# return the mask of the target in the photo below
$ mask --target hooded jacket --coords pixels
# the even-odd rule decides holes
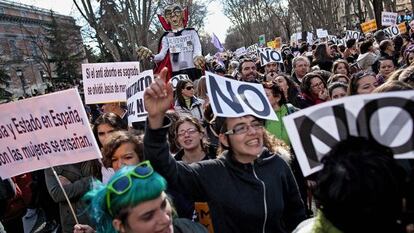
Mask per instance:
[[[236,161],[230,152],[224,152],[218,159],[202,161],[188,165],[177,161],[170,155],[166,137],[171,120],[164,118],[164,127],[157,129],[146,128],[144,140],[144,152],[145,158],[150,160],[155,170],[167,179],[169,186],[190,196],[196,201],[208,202],[213,225],[215,232],[232,233],[254,233],[277,232],[281,233],[290,232],[305,218],[305,210],[293,175],[287,163],[276,154],[272,154],[265,148],[258,158],[252,164],[243,164]]]

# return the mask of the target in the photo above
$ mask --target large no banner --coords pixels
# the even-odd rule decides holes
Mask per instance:
[[[80,162],[93,159],[100,158],[101,154],[91,130],[90,125],[79,95],[77,89],[72,89],[28,99],[0,105],[0,177],[4,179],[10,177],[29,172],[53,166]]]
[[[140,74],[139,62],[117,62],[115,63],[96,63],[82,64],[82,69],[83,85],[85,96],[85,100],[86,104],[106,103],[113,102],[126,102],[126,87],[130,78],[136,77]]]
[[[207,91],[214,114],[221,117],[238,117],[248,115],[253,115],[262,119],[277,120],[277,117],[270,104],[264,90],[263,85],[238,81],[227,78],[208,72],[206,72]]]
[[[372,139],[383,145],[391,148],[394,154],[396,159],[414,158],[414,91],[400,91],[387,93],[352,96],[317,105],[297,112],[283,118],[291,142],[305,177],[320,170],[322,167],[320,162],[323,156],[329,152],[334,145],[350,136],[359,136]]]

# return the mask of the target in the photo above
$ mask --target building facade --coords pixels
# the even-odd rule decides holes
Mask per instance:
[[[36,92],[42,93],[52,84],[53,80],[57,76],[54,72],[55,68],[54,64],[49,61],[51,55],[48,46],[47,31],[51,24],[52,20],[52,14],[50,10],[43,9],[6,0],[0,0],[0,69],[3,69],[11,78],[9,89],[11,90],[15,97],[26,95],[32,95]],[[70,34],[73,39],[75,46],[70,47],[76,53],[83,50],[80,28],[76,26],[75,21],[72,17],[57,14],[53,11],[53,17],[59,25],[71,25],[72,30]]]

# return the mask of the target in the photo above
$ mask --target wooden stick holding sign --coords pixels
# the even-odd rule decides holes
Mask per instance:
[[[221,117],[239,117],[247,115],[252,115],[261,119],[278,120],[276,115],[271,106],[262,85],[258,84],[243,82],[221,77],[220,76],[206,71],[207,91],[212,109],[215,115]]]
[[[322,169],[321,160],[331,149],[338,142],[344,140],[349,136],[358,136],[371,139],[390,148],[393,152],[396,159],[405,159],[414,158],[414,117],[414,91],[395,92],[353,96],[331,101],[308,108],[297,112],[283,118],[286,129],[304,175],[307,176]]]

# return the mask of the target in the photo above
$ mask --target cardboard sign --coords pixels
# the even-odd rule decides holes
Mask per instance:
[[[249,115],[253,115],[262,119],[277,120],[277,117],[269,102],[262,85],[261,84],[244,82],[221,77],[220,76],[206,71],[207,91],[208,95],[214,114],[221,117],[239,117]]]
[[[247,48],[247,53],[252,54],[256,53],[257,49],[259,48],[258,44],[254,44],[250,46]]]
[[[282,38],[281,37],[277,37],[276,39],[275,37],[274,44],[274,48],[276,49],[280,49],[282,46]]]
[[[361,37],[361,33],[357,31],[355,31],[347,30],[346,32],[345,39],[348,40],[352,38],[356,39],[357,40]]]
[[[194,208],[197,214],[200,224],[201,224],[206,227],[209,233],[214,233],[214,230],[212,222],[208,204],[205,202],[195,202],[194,204]]]
[[[327,38],[328,41],[332,40],[336,45],[337,42],[337,37],[333,35],[328,35]]]
[[[137,77],[131,78],[126,90],[127,108],[128,124],[131,125],[135,122],[145,121],[147,116],[147,112],[144,106],[144,92],[147,87],[153,82],[154,78],[153,72],[152,70],[148,70],[143,72]]]
[[[365,22],[361,24],[360,25],[363,33],[369,32],[373,32],[373,31],[377,30],[377,26],[376,21],[375,19],[371,20]]]
[[[185,74],[178,74],[180,75],[173,76],[169,81],[169,82],[173,88],[175,90],[179,81],[182,80],[188,80],[189,78],[189,76]]]
[[[266,44],[265,35],[263,34],[259,36],[259,46],[264,46]]]
[[[275,47],[275,41],[270,41],[266,43],[267,47],[274,49]]]
[[[326,38],[328,35],[328,31],[323,29],[317,29],[316,32],[318,38]]]
[[[388,37],[391,38],[392,38],[399,35],[407,32],[407,30],[404,21],[403,23],[396,25],[394,25],[384,29],[383,30]]]
[[[314,40],[313,39],[313,34],[309,32],[307,32],[307,43],[311,45],[312,45]]]
[[[85,100],[86,104],[106,103],[113,102],[125,102],[126,100],[125,95],[126,87],[129,78],[138,76],[140,72],[139,62],[117,62],[115,63],[96,63],[82,64],[83,87],[85,94]]]
[[[389,147],[393,150],[396,159],[414,158],[414,91],[401,91],[399,92],[394,92],[353,96],[331,101],[302,110],[283,118],[286,129],[304,175],[307,176],[318,171],[322,168],[320,161],[323,156],[328,153],[335,144],[351,135],[364,137],[375,140],[379,143]]]
[[[182,35],[184,36],[168,37],[167,37],[169,49],[170,53],[171,53],[192,52],[194,48],[193,47],[192,39],[192,35]]]
[[[246,53],[246,49],[243,45],[243,47],[236,49],[236,51],[234,52],[237,58],[238,57],[239,57],[245,54]]]
[[[91,130],[91,128],[77,89],[71,89],[59,92],[0,105],[0,175],[2,179],[37,170],[59,165],[75,163],[93,159],[101,158],[101,154]]]
[[[391,26],[397,24],[397,21],[398,13],[390,12],[382,12],[381,23],[382,26]]]
[[[270,48],[259,48],[258,51],[258,55],[260,60],[261,66],[265,66],[267,64],[272,62],[283,63],[282,55],[281,55],[280,51],[275,50]]]
[[[337,39],[336,42],[337,45],[343,44],[341,45],[346,45],[346,40],[344,39]]]

